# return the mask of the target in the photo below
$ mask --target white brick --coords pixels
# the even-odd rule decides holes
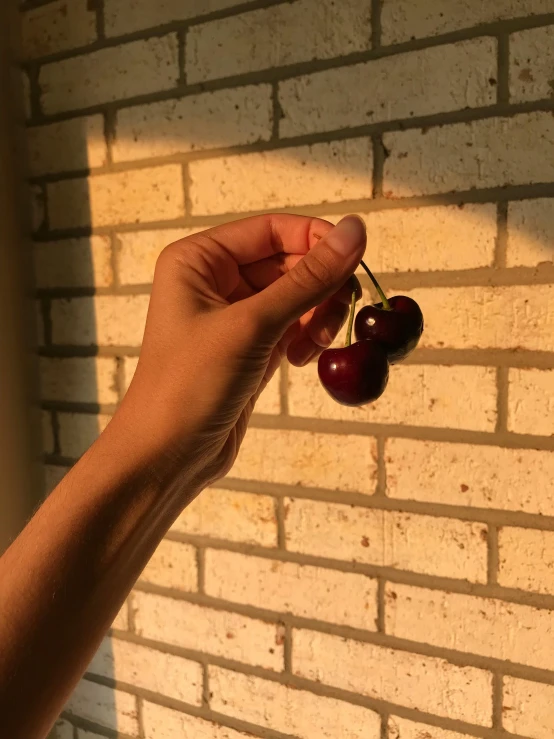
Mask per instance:
[[[368,241],[364,259],[375,273],[460,270],[491,266],[493,262],[497,232],[496,206],[491,204],[481,205],[468,204],[461,206],[437,206],[409,209],[391,209],[359,214],[366,223]],[[340,215],[322,217],[335,224],[341,219]],[[462,242],[464,249],[458,248]]]
[[[456,428],[480,431],[494,431],[496,422],[496,372],[494,368],[465,366],[399,365],[391,370],[387,389],[384,395],[374,403],[358,408],[351,408],[339,405],[324,390],[319,381],[316,364],[312,363],[302,368],[289,368],[288,402],[290,415],[367,423],[385,423],[416,426]]]
[[[512,102],[522,102],[534,100],[551,98],[554,94],[554,25],[540,28],[532,29],[513,34],[510,38],[510,90]]]
[[[252,735],[232,730],[217,724],[158,705],[143,701],[143,709],[142,713],[146,739],[179,739],[184,736],[191,739],[252,739]]]
[[[77,402],[111,404],[117,402],[118,398],[115,382],[116,366],[116,359],[108,357],[74,358],[62,358],[40,357],[39,366],[41,385],[41,399],[50,401]]]
[[[187,591],[196,591],[198,578],[196,556],[196,548],[190,545],[172,541],[161,541],[147,566],[140,576],[140,580],[164,587]]]
[[[58,416],[61,453],[64,456],[75,459],[81,456],[94,442],[110,421],[111,417],[107,415],[100,415],[69,413],[59,413]]]
[[[201,94],[142,106],[125,108],[117,114],[116,139],[113,146],[114,161],[125,161],[184,153],[208,149],[214,149],[269,140],[272,133],[272,91],[269,85],[252,85]]]
[[[88,673],[108,678],[195,705],[200,705],[202,701],[202,668],[199,663],[136,644],[107,637],[103,642],[87,669]]]
[[[21,40],[23,57],[28,60],[84,46],[96,40],[96,13],[87,0],[57,0],[29,10],[21,15]]]
[[[491,348],[521,350],[554,351],[554,284],[542,284],[504,287],[437,287],[403,291],[418,302],[425,318],[425,330],[418,346],[432,348],[480,349]]]
[[[353,739],[377,739],[380,735],[380,719],[377,714],[363,707],[353,705],[331,698],[316,696],[309,692],[268,681],[257,677],[244,675],[217,667],[210,667],[211,708],[217,712],[232,716],[266,728],[270,728],[303,739]]]
[[[283,670],[283,653],[282,638],[276,625],[220,610],[211,609],[183,601],[136,591],[133,596],[135,614],[135,631],[139,636],[188,649],[224,657],[248,664],[252,664],[275,670]]]
[[[42,411],[41,414],[42,442],[42,451],[46,454],[53,454],[55,445],[54,440],[52,421],[52,413],[48,411]]]
[[[239,0],[202,0],[201,4],[194,2],[183,2],[183,0],[158,0],[154,3],[149,0],[105,0],[105,28],[107,37],[127,34],[143,29],[156,27],[160,25],[177,21],[181,21],[233,7]],[[247,5],[248,0],[240,5]]]
[[[271,415],[279,415],[281,411],[281,371],[278,369],[264,389],[256,402],[254,412],[257,413]]]
[[[554,259],[552,244],[554,240],[554,228],[552,215],[554,206],[554,200],[546,199],[529,200],[509,203],[507,261],[507,267],[526,266],[535,266],[545,262],[553,263]]]
[[[349,140],[239,155],[190,162],[189,168],[191,179],[191,208],[195,215],[228,213],[282,207],[297,207],[301,205],[335,202],[372,197],[372,147],[369,139],[349,139]]]
[[[138,363],[139,357],[125,357],[124,362],[123,368],[124,372],[124,384],[125,392],[127,391],[134,376]]]
[[[182,229],[164,229],[153,231],[142,231],[121,233],[117,234],[119,272],[120,281],[122,285],[135,285],[150,284],[153,280],[156,262],[162,250],[168,245],[192,235],[198,231],[184,228]]]
[[[179,76],[177,38],[175,34],[162,37],[154,37],[100,50],[42,66],[39,74],[42,108],[47,115],[69,110],[85,108],[127,98],[171,89],[177,84]]]
[[[230,476],[235,478],[301,486],[318,487],[335,490],[373,494],[376,482],[376,444],[373,438],[350,435],[320,434],[311,432],[249,428]],[[343,464],[348,459],[348,465]]]
[[[377,581],[362,575],[347,573],[288,562],[282,562],[224,551],[207,549],[206,554],[206,565],[205,584],[207,594],[225,600],[303,617],[375,631],[377,615]]]
[[[453,593],[448,593],[392,583],[386,589],[385,624],[386,633],[402,639],[407,639],[441,647],[550,670],[552,664],[551,656],[554,645],[554,612],[493,599]]]
[[[395,716],[388,719],[388,730],[387,739],[467,739],[468,735],[439,728],[425,724],[417,723],[401,718]]]
[[[395,198],[480,188],[548,182],[554,179],[554,117],[549,113],[536,112],[508,118],[494,118],[420,130],[413,130],[385,134],[384,143],[390,154],[385,163],[384,190],[386,196]]]
[[[504,692],[503,703],[503,727],[506,731],[523,735],[532,739],[545,739],[554,736],[554,714],[552,710],[552,705],[554,701],[554,686],[532,682],[506,676],[503,679]]]
[[[280,136],[285,137],[334,130],[380,122],[434,114],[473,107],[492,105],[496,100],[496,88],[488,81],[496,74],[496,43],[491,37],[411,52],[375,60],[362,64],[333,69],[285,81],[279,85],[279,100],[285,116],[279,124]]]
[[[66,721],[57,721],[53,729],[53,735],[52,739],[74,739],[74,730],[73,725]]]
[[[554,594],[554,532],[540,531],[528,529],[506,527],[499,530],[499,558],[498,581],[500,585],[547,594]]]
[[[492,446],[415,441],[406,439],[390,439],[386,441],[385,456],[387,467],[387,484],[389,497],[453,505],[521,511],[554,516],[554,456],[551,452],[520,449],[505,449]]]
[[[297,499],[287,499],[285,503],[285,524],[287,549],[305,554],[382,566],[439,576],[464,579],[474,582],[487,582],[487,526],[447,518],[369,509]]]
[[[91,168],[100,167],[107,163],[107,149],[104,137],[104,124],[102,116],[96,115],[40,126],[35,126],[27,129],[27,142],[29,157],[30,173],[35,176],[39,175]]]
[[[136,697],[115,689],[85,680],[81,680],[67,704],[66,709],[70,713],[106,727],[135,737],[139,736],[137,701]]]
[[[181,165],[172,164],[164,166],[93,176],[87,179],[69,179],[47,185],[50,221],[51,229],[63,229],[90,226],[100,226],[117,225],[123,223],[144,223],[155,221],[175,219],[184,215],[184,200]]]
[[[46,496],[58,485],[69,470],[69,468],[65,467],[49,465],[45,465],[43,469],[44,481],[44,492]]]
[[[524,4],[519,0],[496,0],[492,3],[475,0],[458,0],[455,4],[448,0],[434,0],[432,4],[425,0],[384,0],[382,14],[382,36],[384,44],[404,42],[411,39],[442,34],[465,28],[509,18],[554,12],[554,0],[525,0]]]
[[[343,0],[340,4],[322,3],[317,0],[299,0],[294,3],[288,3],[194,26],[189,29],[186,48],[186,74],[188,83],[240,74],[302,62],[339,56],[367,49],[370,43],[370,10],[371,4],[369,0]]]
[[[111,628],[124,631],[128,631],[129,629],[128,610],[128,606],[126,601],[119,611],[111,625]]]
[[[127,346],[141,346],[149,300],[147,295],[135,296],[97,296],[93,298],[77,298],[56,300],[52,301],[53,344],[69,344],[81,346],[93,345],[110,346],[118,345]]]
[[[113,284],[113,273],[111,259],[111,247],[109,238],[102,236],[91,236],[86,238],[76,239],[69,239],[57,242],[36,242],[34,246],[34,262],[37,288],[76,287],[107,287]]]
[[[270,547],[277,546],[277,525],[274,499],[267,496],[213,488],[205,490],[186,508],[173,525],[173,529],[184,533]]]
[[[315,632],[295,630],[293,634],[293,671],[297,675],[345,690],[421,711],[486,726],[491,726],[492,700],[492,682],[490,674],[480,669],[456,666],[442,659],[423,656]]]
[[[537,370],[509,369],[509,384],[508,429],[516,433],[531,434],[550,436],[554,436],[554,370]]]

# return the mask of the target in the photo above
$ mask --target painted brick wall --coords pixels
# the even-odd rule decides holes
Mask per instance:
[[[468,737],[554,737],[554,199],[554,0],[461,0],[272,0],[24,0],[22,6],[31,178],[34,200],[46,478],[50,489],[109,421],[131,378],[137,361],[154,264],[162,246],[197,230],[251,212],[282,209],[336,219],[352,210],[364,215],[369,233],[368,259],[390,292],[403,291],[420,300],[428,324],[420,349],[405,366],[395,368],[385,397],[368,409],[348,410],[331,402],[318,385],[315,369],[283,368],[263,397],[233,472],[180,516],[144,573],[63,715],[58,739],[138,738],[265,739],[460,739]]]

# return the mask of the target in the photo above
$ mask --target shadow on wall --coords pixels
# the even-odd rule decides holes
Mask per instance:
[[[497,67],[496,39],[476,33],[456,46],[420,48],[403,38],[410,59],[365,51],[371,37],[364,2],[350,3],[356,22],[337,24],[301,55],[296,49],[305,0],[290,4],[287,42],[278,14],[270,28],[257,27],[261,41],[268,35],[263,62],[256,64],[257,44],[235,45],[241,17],[218,21],[208,36],[200,26],[190,25],[185,48],[186,75],[177,67],[183,54],[177,34],[154,36],[65,61],[62,54],[46,64],[31,62],[29,151],[35,207],[35,256],[41,338],[41,369],[47,489],[51,489],[109,421],[128,386],[136,366],[156,256],[166,244],[214,224],[255,212],[283,209],[335,219],[351,211],[363,214],[368,225],[368,261],[381,276],[385,288],[414,294],[423,307],[428,326],[420,352],[391,381],[391,395],[368,409],[351,411],[320,402],[321,416],[333,420],[402,425],[402,407],[413,425],[441,430],[438,408],[456,405],[468,440],[498,428],[496,400],[479,418],[463,409],[472,388],[447,364],[475,365],[477,381],[493,386],[509,352],[523,351],[522,367],[527,366],[526,353],[554,352],[553,319],[544,313],[552,275],[552,198],[554,191],[554,122],[546,94],[529,92],[522,71],[512,72],[512,108],[507,104],[508,69]],[[163,691],[148,672],[149,649],[130,646],[125,636],[134,615],[126,603],[114,626],[122,638],[113,643],[108,636],[67,707],[76,726],[106,735],[138,736],[141,729],[136,697],[114,687],[137,686],[147,700],[149,691]],[[404,396],[412,381],[426,384],[427,401]],[[73,739],[73,726],[66,721],[58,726],[58,739]],[[310,407],[296,394],[297,416],[310,416]],[[294,393],[296,372],[283,373]],[[194,704],[184,691],[168,697]],[[521,433],[534,433],[522,419]],[[454,381],[454,398],[444,389]],[[262,407],[270,426],[273,412]],[[422,367],[428,363],[431,375],[423,376]]]

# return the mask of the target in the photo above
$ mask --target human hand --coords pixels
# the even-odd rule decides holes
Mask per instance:
[[[121,434],[157,477],[175,488],[182,507],[201,489],[226,474],[233,465],[257,399],[285,355],[293,365],[301,366],[316,358],[334,339],[346,317],[352,290],[350,279],[363,255],[366,239],[364,223],[355,215],[343,219],[337,227],[317,218],[277,214],[244,219],[205,231],[169,245],[158,259],[143,344],[135,377],[119,411],[105,433]]]

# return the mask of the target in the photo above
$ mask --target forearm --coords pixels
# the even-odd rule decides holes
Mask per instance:
[[[144,566],[183,505],[183,497],[174,495],[167,477],[150,473],[151,463],[147,456],[127,447],[117,428],[109,428],[56,489],[0,561],[0,713],[5,733],[12,739],[36,739],[44,737],[79,679]]]

